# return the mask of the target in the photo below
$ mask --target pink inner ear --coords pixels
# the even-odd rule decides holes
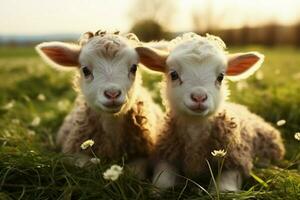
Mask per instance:
[[[228,61],[228,66],[226,72],[227,75],[231,76],[238,75],[246,71],[254,65],[259,59],[259,57],[253,54],[247,54],[245,55],[238,56],[234,58],[233,58]]]
[[[79,65],[78,60],[79,54],[80,53],[75,50],[71,50],[66,48],[60,47],[42,47],[41,50],[44,53],[54,62],[60,65],[65,66],[77,66]]]

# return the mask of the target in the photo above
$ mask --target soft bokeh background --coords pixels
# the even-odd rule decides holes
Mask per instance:
[[[299,14],[300,0],[253,0],[249,1],[237,0],[166,0],[162,1],[158,0],[113,0],[109,1],[99,0],[54,0],[50,1],[28,0],[21,1],[17,0],[2,0],[0,4],[0,14],[1,18],[0,25],[0,42],[11,43],[25,42],[25,43],[54,38],[59,39],[77,39],[78,36],[85,31],[94,31],[100,29],[104,29],[113,30],[117,29],[123,32],[134,31],[144,40],[167,38],[171,38],[174,34],[189,31],[194,31],[202,33],[209,32],[217,32],[228,43],[240,44],[257,43],[270,45],[281,44],[294,44],[300,45],[299,37],[300,33],[300,18]]]
[[[72,87],[73,72],[55,71],[42,61],[34,50],[34,45],[40,42],[53,40],[75,42],[83,32],[104,29],[112,31],[119,30],[124,33],[134,31],[142,41],[171,39],[185,32],[193,31],[200,34],[211,33],[219,36],[226,42],[229,52],[258,51],[265,54],[265,61],[261,69],[246,80],[230,83],[231,95],[230,100],[248,106],[251,111],[261,116],[281,131],[287,151],[285,160],[265,169],[255,168],[255,175],[244,181],[242,193],[222,195],[222,199],[300,199],[300,142],[295,137],[295,133],[300,132],[300,0],[159,0],[50,0],[0,0],[0,199],[158,199],[153,194],[153,187],[149,181],[140,181],[126,171],[116,183],[109,183],[102,178],[103,171],[112,163],[123,163],[117,161],[80,169],[65,162],[65,155],[60,155],[55,144],[55,135],[64,117],[72,107],[76,94]],[[210,199],[207,195],[183,184],[161,195],[165,199]],[[161,102],[158,83],[161,79],[160,75],[143,72],[144,85],[151,90],[156,101]],[[191,182],[185,181],[195,187]]]

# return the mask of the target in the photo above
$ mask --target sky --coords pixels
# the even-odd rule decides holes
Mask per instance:
[[[0,35],[7,35],[11,34],[16,35],[20,34],[27,35],[65,33],[81,33],[90,30],[94,31],[100,28],[104,29],[113,30],[117,29],[125,32],[129,30],[134,21],[130,18],[129,12],[137,0],[0,0]],[[252,26],[260,25],[271,21],[275,21],[281,24],[289,25],[300,21],[300,0],[210,0],[210,5],[213,14],[214,14],[219,27],[224,28],[238,28],[245,24]],[[167,29],[171,31],[187,31],[192,30],[193,26],[191,14],[193,12],[204,13],[208,5],[206,0],[173,0],[176,9],[169,11],[173,17],[168,25]],[[138,10],[135,15],[139,15]]]

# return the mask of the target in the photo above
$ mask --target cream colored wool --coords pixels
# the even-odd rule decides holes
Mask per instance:
[[[153,149],[153,146],[157,132],[156,128],[158,124],[156,120],[160,117],[152,114],[153,113],[159,113],[159,108],[153,104],[151,97],[147,94],[145,90],[141,90],[143,95],[139,96],[131,108],[126,113],[116,116],[110,116],[105,113],[99,113],[90,108],[83,99],[79,97],[74,108],[71,112],[65,119],[63,124],[58,132],[57,143],[62,146],[62,152],[70,154],[85,154],[90,156],[94,156],[90,150],[83,150],[79,147],[83,142],[91,138],[95,143],[92,148],[93,152],[98,156],[109,159],[119,159],[126,154],[130,160],[143,157],[147,157]]]
[[[141,58],[142,63],[150,69],[164,73],[164,79],[162,83],[162,95],[167,111],[164,128],[157,140],[154,156],[157,165],[154,170],[154,184],[162,189],[174,186],[176,173],[192,178],[210,174],[206,159],[213,168],[217,168],[218,158],[210,154],[215,150],[225,150],[223,173],[220,178],[220,189],[234,191],[241,188],[241,176],[248,177],[257,157],[264,162],[268,160],[279,160],[283,158],[285,151],[279,131],[274,128],[260,117],[248,111],[246,107],[237,104],[225,102],[229,94],[226,81],[223,76],[233,80],[245,78],[254,73],[261,65],[264,59],[263,55],[257,52],[252,52],[233,54],[229,54],[225,50],[226,46],[222,40],[218,37],[210,35],[203,37],[193,33],[187,33],[174,39],[166,46],[155,49],[154,45],[150,48],[146,46],[142,47],[137,50]],[[192,99],[195,93],[204,100],[197,101]],[[223,74],[221,82],[217,79]]]
[[[37,50],[50,64],[60,68],[65,67],[72,65],[86,66],[93,71],[94,75],[93,79],[85,80],[81,70],[75,81],[75,85],[78,95],[73,109],[65,119],[58,132],[57,139],[57,144],[61,147],[63,152],[67,154],[84,155],[90,157],[94,156],[91,150],[99,157],[112,160],[121,159],[124,155],[130,161],[138,162],[140,158],[147,158],[152,151],[163,115],[161,109],[153,102],[150,94],[142,85],[141,75],[138,69],[135,75],[131,75],[130,66],[138,61],[138,56],[134,49],[139,43],[137,37],[132,34],[122,35],[103,32],[98,32],[95,34],[88,32],[79,40],[79,45],[75,44],[72,45],[58,42],[43,43],[37,46]],[[117,113],[113,113],[98,102],[100,98],[104,103],[106,99],[102,94],[108,84],[121,89],[124,94],[124,103],[121,109]],[[68,53],[63,55],[68,56],[69,60],[65,61],[59,54],[60,52],[53,54],[52,52],[63,48],[68,49]],[[81,144],[89,139],[93,140],[94,144],[91,149],[81,149]],[[51,53],[55,59],[48,58],[46,53]],[[64,66],[60,63],[67,63],[68,66]],[[76,56],[77,60],[72,59]]]
[[[267,158],[274,161],[282,159],[285,151],[279,131],[274,128],[257,115],[250,113],[246,107],[231,103],[226,103],[222,109],[208,119],[201,122],[191,122],[181,121],[171,117],[167,117],[166,121],[165,128],[159,136],[155,151],[156,158],[168,161],[170,164],[175,166],[188,177],[195,177],[209,173],[206,158],[215,169],[218,160],[210,153],[214,150],[225,149],[227,152],[224,163],[224,170],[235,169],[241,171],[244,176],[248,176],[253,166],[253,161],[256,157],[263,159]],[[192,134],[188,131],[188,127],[193,127]]]

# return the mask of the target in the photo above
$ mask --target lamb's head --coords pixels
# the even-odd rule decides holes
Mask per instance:
[[[223,81],[225,75],[233,79],[241,78],[245,78],[255,71],[259,67],[263,60],[263,56],[259,53],[253,52],[234,54],[228,54],[224,51],[225,45],[221,39],[215,36],[209,35],[202,37],[193,33],[189,33],[170,41],[169,52],[163,52],[145,47],[141,47],[137,48],[142,63],[146,66],[153,70],[164,72],[166,81],[166,94],[167,102],[173,112],[182,116],[189,115],[187,116],[206,117],[216,112],[223,100],[224,101],[227,94],[225,81]]]
[[[140,81],[140,76],[137,70],[139,59],[133,44],[138,42],[138,40],[132,33],[124,36],[114,33],[97,32],[95,35],[89,32],[84,34],[78,45],[59,42],[48,42],[39,44],[36,48],[40,55],[53,65],[59,67],[74,67],[78,69],[80,74],[79,80],[79,84],[81,91],[89,105],[96,110],[108,113],[118,114],[126,112],[131,106],[135,99],[135,93]]]

